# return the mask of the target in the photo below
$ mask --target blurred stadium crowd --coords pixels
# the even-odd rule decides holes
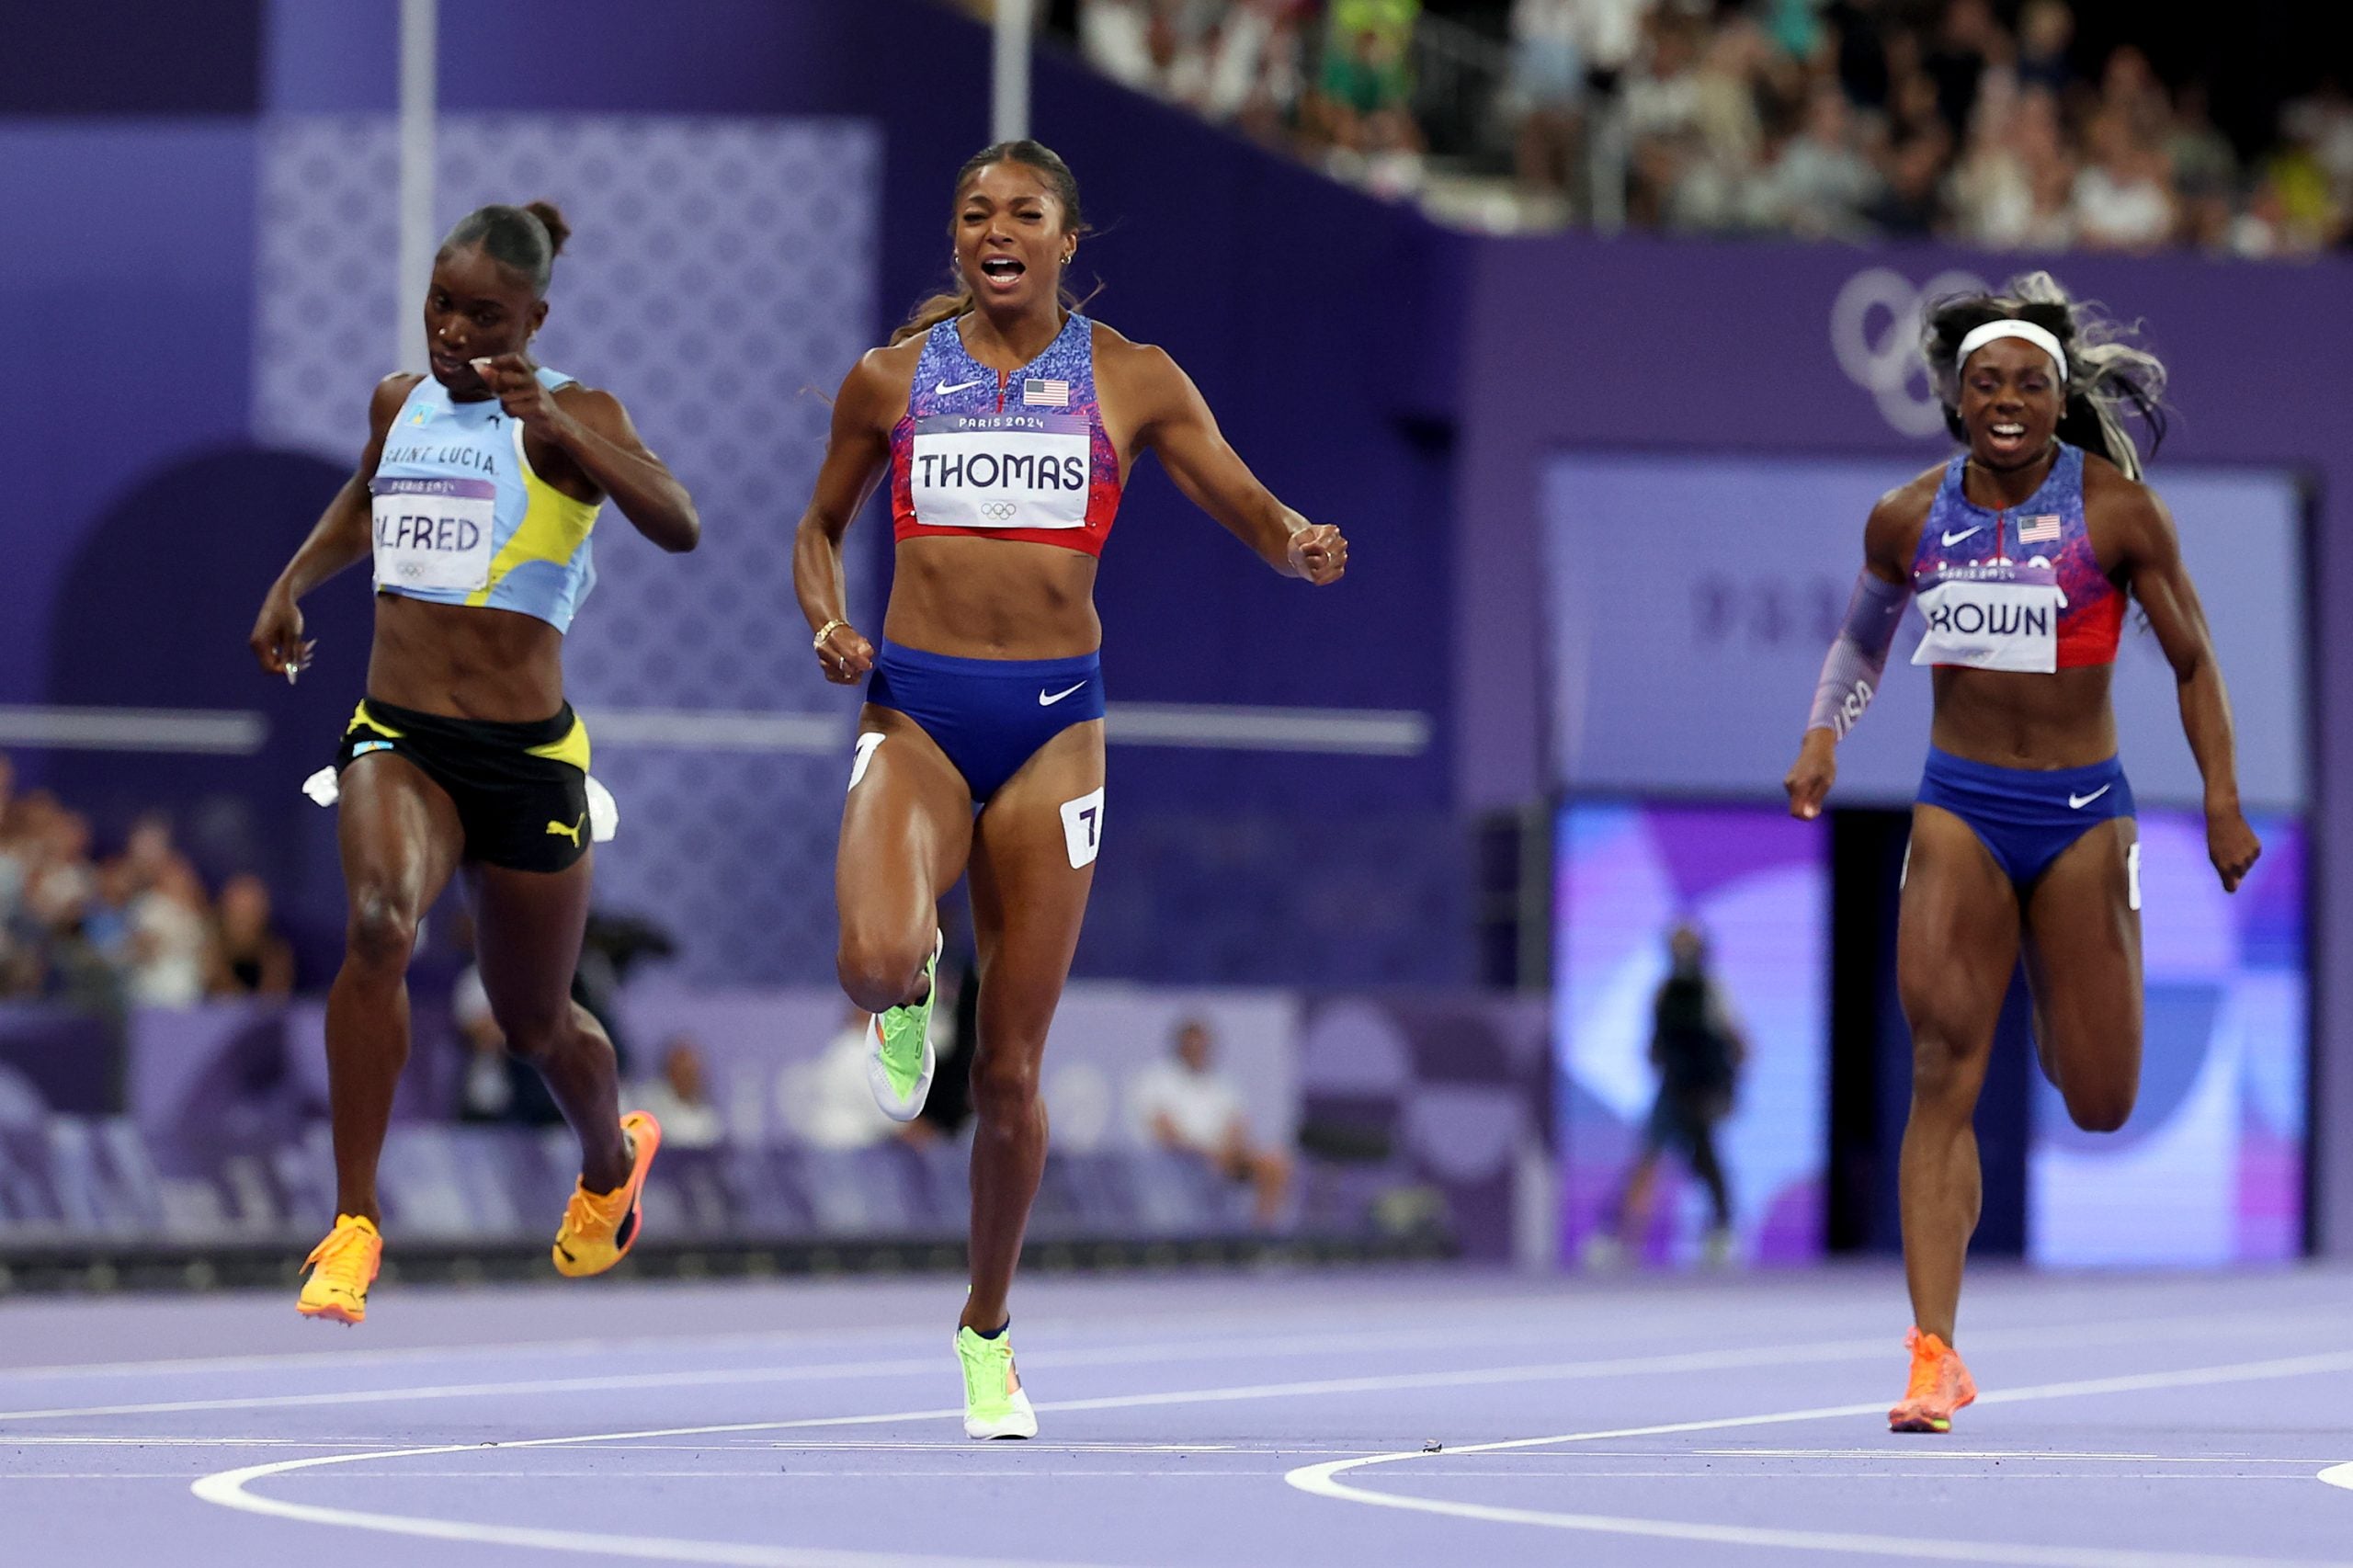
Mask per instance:
[[[1708,233],[1791,233],[1806,237],[1930,236],[1998,249],[2197,249],[2248,258],[2306,255],[2346,243],[2353,207],[2353,97],[2330,80],[2224,131],[2195,72],[2162,76],[2140,44],[2086,40],[2066,0],[1062,0],[1047,15],[1097,68],[1387,196],[1423,200],[1438,217],[1498,231],[1578,225]]]
[[[145,816],[131,829],[119,854],[97,856],[90,822],[44,790],[16,793],[13,766],[0,754],[0,999],[48,998],[110,1013],[131,1006],[188,1006],[208,997],[290,994],[296,979],[293,949],[273,924],[271,893],[261,879],[249,873],[232,875],[213,894],[176,843],[166,817]]]

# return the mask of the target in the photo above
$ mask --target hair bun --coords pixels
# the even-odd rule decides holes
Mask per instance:
[[[538,218],[548,233],[551,256],[559,256],[573,231],[558,207],[551,201],[539,199],[526,204],[524,210]]]

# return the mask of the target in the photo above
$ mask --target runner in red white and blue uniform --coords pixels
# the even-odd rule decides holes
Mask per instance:
[[[959,172],[949,232],[959,287],[925,303],[888,346],[868,352],[841,387],[824,464],[796,539],[795,582],[824,674],[837,684],[868,683],[837,858],[840,981],[855,1004],[874,1015],[869,1079],[886,1112],[904,1121],[919,1112],[935,1066],[927,1033],[939,940],[936,903],[969,870],[980,970],[979,1037],[971,1069],[977,1129],[972,1161],[971,1288],[956,1335],[972,1437],[1032,1437],[1038,1425],[1013,1368],[1006,1300],[1047,1147],[1040,1060],[1079,936],[1103,825],[1105,702],[1092,587],[1131,466],[1153,451],[1182,491],[1278,571],[1324,585],[1344,574],[1348,545],[1336,528],[1312,524],[1267,491],[1226,442],[1196,387],[1166,354],[1086,318],[1061,286],[1084,229],[1075,179],[1051,149],[1022,140],[984,149]],[[880,647],[848,624],[840,540],[869,493],[888,474],[896,540],[895,568]]]
[[[1800,755],[1786,781],[1793,814],[1816,817],[1835,777],[1835,745],[1871,700],[1905,604],[1917,597],[1927,631],[1914,662],[1935,665],[1931,748],[1915,814],[1899,916],[1898,985],[1914,1045],[1913,1096],[1899,1166],[1904,1246],[1914,1321],[1910,1382],[1889,1416],[1893,1430],[1943,1432],[1976,1389],[1952,1344],[1964,1257],[1980,1210],[1980,1172],[1972,1121],[2005,994],[2022,954],[2033,995],[2038,1055],[2077,1126],[2098,1132],[2121,1127],[2137,1096],[2143,1028],[2139,858],[2131,788],[2119,764],[2109,687],[2128,594],[2137,600],[2177,682],[2183,726],[2203,780],[2211,858],[2225,890],[2234,891],[2261,851],[2239,805],[2228,698],[2172,517],[2141,477],[2141,458],[2118,420],[2121,408],[2154,416],[2164,368],[2039,272],[2013,281],[2006,293],[1947,300],[1931,311],[1923,350],[1963,453],[1880,500],[1865,528],[1865,562],[1845,625],[1827,659]]]

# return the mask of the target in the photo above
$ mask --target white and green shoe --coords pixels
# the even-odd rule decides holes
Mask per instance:
[[[972,1439],[1030,1438],[1037,1435],[1038,1425],[1034,1410],[1019,1381],[1009,1340],[1009,1330],[987,1339],[969,1328],[959,1328],[954,1344],[961,1363],[965,1392],[964,1430]]]
[[[944,945],[944,934],[936,935],[934,952],[924,971],[930,984],[923,1000],[872,1016],[867,1034],[871,1051],[865,1063],[869,1085],[883,1113],[896,1121],[910,1122],[922,1112],[938,1064],[928,1030],[937,995],[937,968]]]

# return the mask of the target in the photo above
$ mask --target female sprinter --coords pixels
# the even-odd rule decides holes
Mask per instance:
[[[2203,780],[2210,854],[2225,889],[2234,892],[2261,850],[2239,807],[2228,699],[2169,513],[2141,480],[2141,460],[2117,417],[2124,406],[2153,413],[2164,369],[2040,272],[2014,280],[2007,294],[1951,299],[1932,310],[1923,349],[1964,453],[1881,499],[1866,525],[1864,571],[1824,672],[1800,756],[1785,781],[1794,815],[1816,817],[1835,776],[1834,747],[1872,698],[1906,599],[1917,596],[1927,631],[1914,662],[1935,665],[1931,747],[1914,821],[1900,913],[1897,979],[1914,1044],[1914,1088],[1899,1167],[1904,1244],[1913,1315],[1910,1382],[1889,1416],[1894,1431],[1943,1433],[1976,1390],[1952,1344],[1964,1255],[1980,1210],[1980,1174],[1972,1121],[2004,995],[2022,949],[2036,1006],[2035,1033],[2043,1067],[2080,1128],[2111,1131],[2124,1123],[2138,1093],[2142,1007],[2139,860],[2131,789],[2119,765],[2109,686],[2129,593],[2139,604],[2177,681],[2182,722]]]
[[[1343,575],[1347,544],[1335,527],[1312,525],[1268,494],[1225,442],[1197,389],[1167,356],[1081,316],[1060,286],[1083,230],[1078,188],[1062,159],[1033,141],[985,149],[959,173],[949,232],[959,288],[919,307],[910,324],[851,370],[836,402],[826,456],[796,540],[796,585],[824,675],[839,685],[870,679],[837,857],[838,973],[852,1002],[875,1015],[870,1077],[886,1110],[904,1120],[920,1109],[934,1066],[926,1036],[938,942],[936,903],[969,868],[981,989],[972,1084],[978,1123],[972,1165],[971,1291],[956,1335],[972,1437],[1029,1437],[1038,1429],[1006,1338],[1008,1290],[1047,1148],[1039,1063],[1075,948],[1102,830],[1105,769],[1099,624],[1091,597],[1099,555],[1133,460],[1154,450],[1184,492],[1276,569],[1322,585]],[[888,469],[897,564],[880,650],[847,623],[840,541],[861,503]]]
[[[327,1043],[338,1196],[335,1226],[311,1256],[298,1310],[310,1316],[359,1324],[381,1253],[375,1172],[409,1038],[405,973],[421,918],[460,865],[470,871],[481,978],[508,1049],[538,1067],[582,1143],[582,1173],[553,1244],[555,1267],[574,1277],[608,1269],[634,1244],[643,1181],[660,1138],[652,1117],[619,1115],[614,1052],[602,1029],[569,995],[590,898],[589,741],[563,693],[562,637],[594,582],[589,535],[606,496],[652,541],[674,552],[694,549],[700,527],[690,495],[642,444],[619,400],[531,362],[528,345],[546,317],[551,266],[569,230],[552,205],[486,206],[458,223],[439,248],[425,305],[431,375],[395,374],[377,385],[363,459],[267,595],[249,641],[265,670],[293,676],[311,656],[298,602],[310,589],[372,553],[378,607],[366,693],[338,749],[339,839],[349,903],[346,958],[329,996]]]

